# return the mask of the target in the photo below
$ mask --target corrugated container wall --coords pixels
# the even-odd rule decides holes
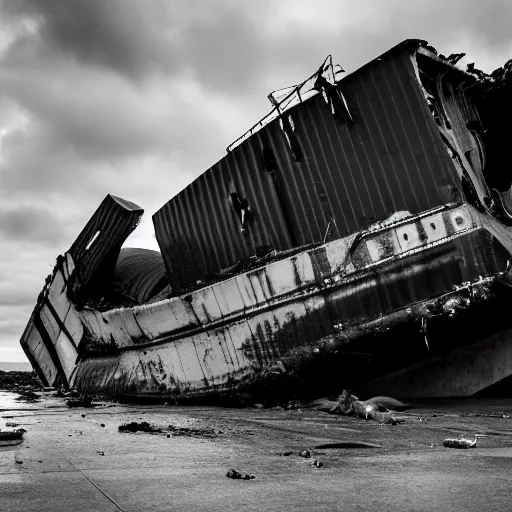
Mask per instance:
[[[76,267],[75,278],[72,288],[69,292],[77,304],[86,299],[88,295],[94,292],[96,288],[101,292],[106,281],[111,283],[114,267],[122,245],[128,236],[136,227],[143,213],[143,209],[134,203],[112,195],[107,195],[90,219],[69,250]]]
[[[276,119],[237,146],[226,156],[165,205],[153,217],[156,234],[173,288],[178,289],[193,285],[210,273],[214,273],[256,253],[260,245],[282,250],[324,240],[331,220],[327,240],[345,236],[387,218],[399,210],[417,213],[450,201],[459,185],[451,159],[444,148],[415,76],[411,50],[401,50],[386,54],[343,79],[338,86],[346,100],[353,122],[341,122],[334,116],[326,95],[318,94],[283,113],[290,138],[282,131],[283,121]],[[246,199],[253,215],[247,222],[247,229],[241,233],[241,216],[234,204],[238,198]]]

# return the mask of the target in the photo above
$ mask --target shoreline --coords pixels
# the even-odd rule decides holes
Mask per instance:
[[[258,510],[276,511],[289,510],[393,510],[397,512],[444,510],[509,510],[509,470],[512,459],[512,399],[475,399],[471,401],[445,401],[418,406],[403,416],[407,419],[395,426],[344,416],[335,416],[308,409],[277,409],[119,404],[104,402],[93,408],[67,408],[64,398],[53,397],[49,391],[39,401],[0,411],[0,427],[7,422],[14,422],[27,431],[21,445],[0,448],[0,486],[3,490],[3,506],[11,512],[96,510],[125,512],[183,510],[213,511]],[[476,448],[460,450],[443,447],[443,439],[484,433]],[[144,422],[162,428],[162,432],[136,433],[119,432],[119,426],[133,422]],[[256,477],[250,481],[233,480],[225,476],[230,469]],[[323,463],[319,468],[313,465],[314,459]],[[305,451],[311,451],[311,457],[300,456]],[[2,393],[13,398],[16,393]],[[477,492],[484,486],[486,493]]]

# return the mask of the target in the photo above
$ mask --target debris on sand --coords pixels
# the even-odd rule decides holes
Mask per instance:
[[[134,433],[137,432],[156,433],[160,433],[164,431],[161,428],[151,425],[147,422],[133,422],[121,425],[117,428],[119,432],[130,432]]]
[[[7,446],[15,444],[20,444],[23,440],[23,436],[26,430],[22,428],[10,428],[6,429],[0,429],[0,446]]]
[[[322,398],[309,403],[307,407],[333,414],[346,415],[352,415],[361,418],[375,420],[382,424],[390,424],[394,425],[405,420],[399,420],[391,414],[395,411],[404,411],[413,407],[391,397],[381,396],[374,397],[364,401],[353,395],[348,390],[344,390],[334,401],[328,398]]]
[[[78,390],[74,389],[70,390],[70,391],[63,393],[63,396],[67,398],[80,398],[81,396],[80,392]]]
[[[503,412],[472,412],[462,413],[461,416],[464,417],[476,417],[497,418],[508,419],[512,418],[512,414],[509,412],[501,411]]]
[[[413,406],[409,404],[406,404],[394,398],[386,396],[377,396],[363,401],[363,403],[367,405],[373,405],[379,410],[395,411],[400,412],[408,410],[413,408]]]
[[[311,458],[312,454],[311,450],[307,449],[305,449],[299,453],[299,457],[300,456],[304,458]]]
[[[302,402],[295,400],[291,400],[293,401],[289,401],[284,407],[284,409],[289,410],[296,410],[300,411],[303,406]]]
[[[66,402],[68,408],[75,408],[80,407],[89,408],[93,407],[92,401],[92,397],[88,396],[83,396],[83,397],[75,399],[71,399]]]
[[[214,429],[210,428],[202,428],[184,427],[169,425],[169,431],[171,435],[176,436],[203,437],[204,438],[217,437],[217,433]]]
[[[15,398],[17,399],[15,400],[22,401],[33,402],[37,401],[41,398],[38,394],[31,390],[22,390],[18,391],[19,396]]]
[[[455,438],[449,438],[444,440],[443,444],[445,447],[462,449],[475,448],[477,444],[477,440],[478,436],[475,435],[473,440],[467,438],[461,437],[457,439]]]
[[[324,466],[323,462],[317,459],[315,459],[314,461],[313,459],[312,465],[313,467],[320,468]]]
[[[129,432],[133,433],[137,432],[154,433],[166,433],[168,438],[176,436],[184,436],[193,437],[210,438],[217,437],[218,431],[211,428],[203,427],[187,427],[183,426],[169,425],[166,427],[161,427],[149,424],[150,423],[144,421],[142,422],[133,422],[121,425],[118,428],[119,432]]]
[[[228,478],[244,480],[250,480],[255,478],[255,475],[243,474],[233,469],[230,469],[227,473],[226,475]]]

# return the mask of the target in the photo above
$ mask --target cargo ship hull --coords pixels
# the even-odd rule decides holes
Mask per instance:
[[[78,312],[66,296],[67,256],[49,284],[39,311],[35,313],[22,345],[47,385],[68,385],[89,393],[103,393],[120,397],[168,397],[198,396],[259,388],[264,380],[293,382],[315,392],[331,386],[363,385],[373,379],[437,357],[441,366],[453,351],[472,343],[468,333],[468,317],[476,324],[483,322],[478,313],[507,293],[508,253],[478,221],[479,215],[467,205],[441,209],[320,246],[183,295],[139,307],[113,309],[103,312],[86,308]],[[471,371],[463,383],[455,371],[450,372],[458,381],[450,390],[445,378],[438,390],[426,380],[399,393],[408,396],[471,395],[505,378],[506,368],[477,379]],[[420,225],[435,223],[446,237],[409,243]],[[431,326],[447,320],[453,335],[464,332],[464,338],[440,344]],[[374,247],[394,243],[395,254],[379,253]],[[403,239],[404,233],[410,233],[408,244]],[[380,389],[392,387],[381,382]],[[487,317],[488,322],[505,327]]]
[[[121,247],[143,214],[136,204],[108,195],[48,278],[20,343],[45,384],[126,397],[174,397],[211,396],[239,390],[260,390],[277,395],[282,388],[313,392],[349,386],[362,392],[403,396],[470,396],[512,376],[508,312],[512,247],[512,177],[505,172],[508,154],[498,143],[509,130],[505,113],[512,109],[508,68],[484,80],[458,68],[422,41],[406,41],[340,81],[328,58],[317,72],[301,84],[269,96],[274,106],[270,114],[229,147],[227,155],[152,216],[161,253]]]

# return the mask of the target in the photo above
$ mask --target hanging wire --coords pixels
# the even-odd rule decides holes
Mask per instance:
[[[268,98],[274,108],[267,115],[227,147],[225,151],[229,152],[264,126],[273,120],[281,116],[284,111],[299,103],[304,101],[318,92],[316,86],[317,79],[320,75],[334,85],[337,81],[336,75],[344,71],[339,65],[335,66],[338,68],[335,72],[332,62],[332,56],[328,55],[316,72],[299,84],[272,91],[268,96]]]

